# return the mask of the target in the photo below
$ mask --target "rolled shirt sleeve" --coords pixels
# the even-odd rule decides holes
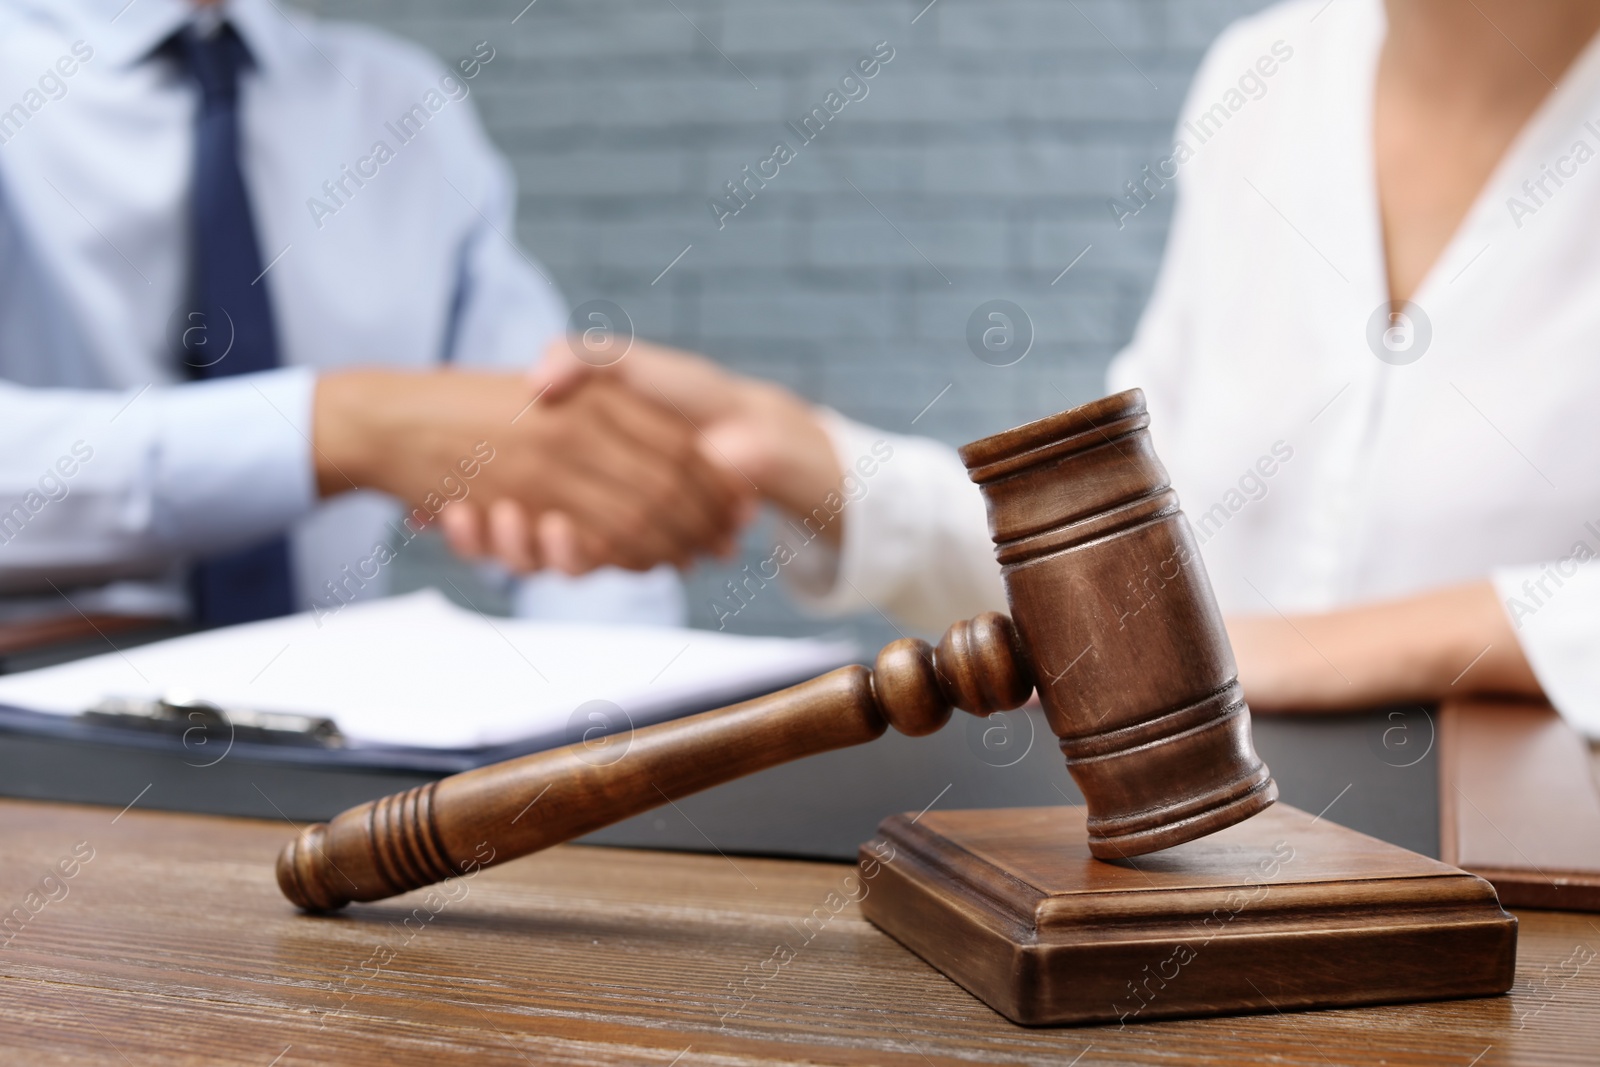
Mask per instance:
[[[789,569],[791,591],[805,609],[822,616],[880,611],[898,623],[933,634],[953,622],[989,610],[1006,610],[1006,601],[982,499],[955,450],[929,439],[888,433],[850,420],[827,408],[818,413],[846,479],[842,488],[841,550],[833,552],[819,539],[798,553]]]
[[[1490,577],[1512,623],[1521,648],[1549,701],[1575,729],[1592,739],[1600,739],[1600,561],[1579,563],[1566,559],[1554,564],[1494,568]]]
[[[279,532],[310,511],[317,499],[310,440],[315,377],[307,368],[288,368],[200,383],[152,386],[125,392],[25,388],[0,381],[0,591],[11,592],[158,573],[169,567],[172,557],[225,551]]]

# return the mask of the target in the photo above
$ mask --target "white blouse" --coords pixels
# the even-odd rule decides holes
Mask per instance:
[[[1557,707],[1587,734],[1600,737],[1600,562],[1600,490],[1600,360],[1600,45],[1591,43],[1518,136],[1400,318],[1391,318],[1373,163],[1373,83],[1385,22],[1380,0],[1292,0],[1235,24],[1214,43],[1195,80],[1178,126],[1173,153],[1153,163],[1145,187],[1154,196],[1177,195],[1169,243],[1154,293],[1132,342],[1109,367],[1108,391],[1140,386],[1147,392],[1154,441],[1194,527],[1219,603],[1228,614],[1320,611],[1492,576],[1540,683]],[[881,438],[895,450],[847,510],[836,576],[819,567],[797,576],[803,598],[823,612],[877,609],[929,630],[1004,602],[979,497],[950,449],[871,430],[827,414],[840,459],[851,461]]]

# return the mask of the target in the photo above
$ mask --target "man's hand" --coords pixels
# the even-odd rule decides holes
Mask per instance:
[[[422,372],[363,370],[327,374],[318,380],[312,435],[318,486],[324,497],[356,487],[387,491],[430,517],[439,513],[448,530],[456,515],[474,514],[485,505],[494,553],[519,572],[556,561],[578,570],[608,563],[642,571],[664,560],[684,567],[700,551],[730,552],[744,506],[728,475],[702,458],[695,431],[681,416],[611,381],[586,382],[556,400],[530,391],[524,376],[452,370]],[[532,532],[545,526],[558,531],[550,539],[572,559],[551,561],[541,557]]]
[[[1490,693],[1539,698],[1541,690],[1491,584],[1486,581],[1429,592],[1405,599],[1310,615],[1235,617],[1226,621],[1246,698],[1254,710],[1263,712],[1351,710],[1407,701],[1432,702],[1448,697]]]
[[[701,356],[635,340],[624,358],[608,366],[592,366],[576,354],[584,341],[574,338],[554,341],[528,378],[528,387],[546,403],[559,404],[597,382],[608,382],[674,415],[696,438],[700,461],[723,472],[733,490],[745,494],[738,506],[738,526],[753,514],[755,497],[767,499],[795,516],[807,516],[840,486],[843,473],[813,408],[780,386],[731,374]],[[496,503],[485,515],[472,508],[448,508],[441,523],[454,550],[466,556],[480,554],[486,542],[501,544],[535,544],[538,558],[569,573],[578,574],[598,564],[580,541],[575,520],[557,509],[536,518]],[[842,524],[834,521],[823,528],[823,537],[837,548]]]

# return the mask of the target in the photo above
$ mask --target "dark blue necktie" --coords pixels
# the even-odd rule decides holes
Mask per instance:
[[[189,26],[174,37],[171,50],[202,91],[195,126],[195,161],[191,199],[191,243],[189,297],[176,330],[180,358],[191,378],[207,379],[265,371],[279,366],[277,343],[261,255],[239,160],[238,92],[240,71],[251,61],[246,48],[232,27],[225,23],[208,36]],[[257,545],[202,561],[191,571],[190,588],[196,619],[205,626],[225,625],[285,615],[293,610],[289,548],[283,535]]]

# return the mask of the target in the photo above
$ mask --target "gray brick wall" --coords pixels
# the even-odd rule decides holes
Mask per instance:
[[[626,308],[641,334],[707,352],[731,367],[777,380],[852,416],[901,432],[948,383],[954,385],[913,428],[954,445],[1099,395],[1105,363],[1130,335],[1151,284],[1165,237],[1170,203],[1159,201],[1118,231],[1105,202],[1167,145],[1176,110],[1206,45],[1228,22],[1262,6],[1262,0],[935,0],[732,0],[536,0],[465,4],[426,0],[325,0],[306,6],[323,14],[377,23],[453,60],[487,39],[497,54],[473,87],[491,136],[514,164],[520,185],[519,236],[549,267],[571,303],[604,297]],[[1037,340],[1023,362],[1004,368],[983,364],[967,349],[966,321],[977,305],[994,297],[1015,301],[1032,319]],[[807,146],[789,129],[881,40],[895,49],[893,60]],[[778,139],[797,149],[797,158],[720,230],[707,201],[769,154]],[[766,595],[729,627],[762,632],[816,632],[776,595]],[[695,622],[712,623],[708,601],[729,571],[708,565],[689,580]],[[852,625],[864,643],[894,635],[877,619]],[[658,283],[651,282],[688,244],[693,247]],[[1091,244],[1070,274],[1059,273]]]

